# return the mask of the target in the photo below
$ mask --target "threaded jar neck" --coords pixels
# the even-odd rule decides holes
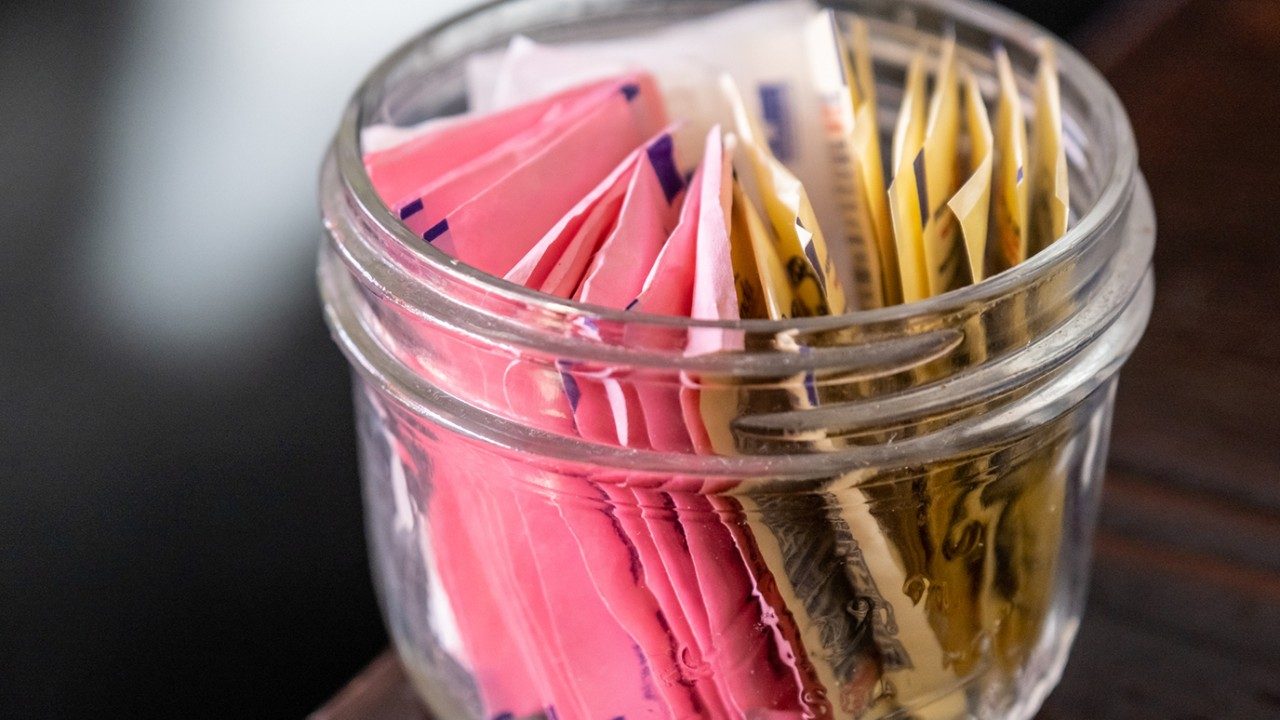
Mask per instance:
[[[427,31],[392,55],[370,75],[347,110],[321,173],[320,199],[328,235],[318,270],[328,319],[335,336],[358,370],[412,407],[488,442],[607,464],[714,474],[727,466],[766,462],[774,473],[789,463],[799,475],[836,458],[872,461],[950,448],[1058,414],[1112,375],[1139,337],[1150,308],[1150,262],[1155,228],[1125,112],[1103,78],[1074,51],[1058,43],[1064,133],[1072,187],[1073,221],[1066,236],[1019,266],[974,285],[911,304],[818,318],[713,322],[630,313],[552,298],[481,273],[434,249],[401,224],[376,195],[361,160],[360,132],[369,123],[409,124],[462,107],[462,66],[469,53],[503,45],[515,32],[546,40],[607,38],[714,11],[736,3],[629,0],[591,4],[589,17],[579,7],[550,0],[517,0],[480,8]],[[558,377],[567,364],[590,377],[661,387],[729,388],[760,409],[736,423],[740,445],[732,457],[686,455],[605,446],[578,438],[476,392],[464,381],[479,363],[499,364],[518,362],[524,382]],[[954,31],[963,58],[988,90],[994,85],[989,46],[999,43],[1009,51],[1023,94],[1030,95],[1036,40],[1049,33],[1007,12],[959,0],[866,1],[845,4],[870,22],[881,102],[881,126],[887,131],[911,50]],[[699,332],[728,332],[747,350],[703,355],[685,354],[688,337]],[[814,384],[823,400],[816,408],[789,410],[781,400],[800,377]],[[449,338],[446,347],[426,341],[427,336]]]

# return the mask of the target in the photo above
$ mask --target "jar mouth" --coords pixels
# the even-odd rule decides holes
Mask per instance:
[[[623,310],[559,298],[507,281],[459,261],[419,238],[386,206],[373,186],[362,159],[361,136],[366,108],[377,106],[377,97],[394,72],[414,57],[414,53],[456,24],[478,17],[510,2],[495,0],[451,17],[415,36],[391,54],[368,75],[345,110],[331,149],[336,175],[361,226],[378,234],[406,254],[416,273],[395,261],[378,276],[385,292],[396,298],[414,298],[423,285],[422,272],[437,274],[443,284],[469,288],[495,300],[540,311],[544,318],[558,318],[578,327],[609,324],[738,331],[744,334],[820,333],[839,329],[904,323],[916,318],[949,316],[968,308],[988,305],[1017,291],[1089,249],[1098,236],[1120,219],[1132,195],[1136,165],[1136,146],[1129,120],[1117,96],[1098,71],[1073,49],[1040,26],[1004,8],[978,0],[868,0],[862,3],[819,3],[860,12],[888,5],[924,9],[974,25],[1011,44],[1013,38],[1045,38],[1055,46],[1064,93],[1069,87],[1090,102],[1090,112],[1098,114],[1091,130],[1109,133],[1104,137],[1085,137],[1065,127],[1070,165],[1072,147],[1085,140],[1109,147],[1106,166],[1092,170],[1098,188],[1093,201],[1078,216],[1063,237],[1015,267],[971,285],[918,301],[873,309],[857,309],[838,315],[782,319],[703,320]],[[1064,104],[1065,124],[1072,120]]]
[[[431,28],[396,51],[367,78],[348,107],[321,172],[321,206],[328,237],[320,255],[319,280],[330,330],[360,376],[418,416],[466,437],[555,463],[672,473],[819,477],[838,467],[915,463],[1035,430],[1108,381],[1138,341],[1150,311],[1154,222],[1149,196],[1138,172],[1132,131],[1115,92],[1083,58],[1034,24],[1004,10],[969,0],[857,0],[836,6],[856,9],[870,26],[882,102],[880,125],[889,127],[895,76],[921,41],[935,43],[954,31],[963,57],[990,89],[993,64],[982,43],[1001,42],[1009,52],[1025,103],[1040,37],[1057,44],[1065,143],[1077,219],[1064,237],[1017,267],[968,287],[918,302],[830,316],[781,320],[714,321],[645,314],[578,303],[524,288],[463,264],[421,240],[382,203],[365,170],[360,143],[366,121],[409,125],[456,108],[461,85],[460,61],[474,51],[499,47],[514,32],[561,37],[572,29],[598,38],[690,15],[742,4],[731,0],[603,0],[585,7],[553,0],[500,0]],[[567,375],[597,392],[647,387],[666,397],[678,391],[739,393],[751,401],[751,412],[730,419],[729,430],[741,444],[734,453],[707,454],[639,449],[598,442],[530,414],[516,388],[568,394]],[[721,332],[733,351],[687,354],[691,335]],[[816,400],[801,408],[786,399],[800,382]]]

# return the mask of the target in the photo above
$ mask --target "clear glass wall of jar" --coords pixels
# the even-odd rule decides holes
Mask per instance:
[[[320,176],[325,235],[318,276],[332,334],[353,364],[367,521],[375,580],[390,634],[423,699],[442,718],[544,717],[551,718],[671,717],[1030,718],[1061,672],[1080,617],[1118,369],[1143,332],[1150,309],[1154,220],[1124,111],[1101,77],[1067,46],[1058,48],[1073,205],[1069,234],[1022,265],[979,284],[911,305],[794,321],[698,322],[612,311],[555,300],[476,272],[422,243],[381,204],[361,165],[360,130],[373,123],[407,125],[464,109],[462,64],[469,52],[502,46],[515,32],[550,41],[627,35],[735,5],[731,2],[517,0],[487,6],[423,33],[374,70],[346,112]],[[1028,96],[1039,28],[1002,10],[955,0],[868,1],[836,4],[869,19],[886,133],[911,49],[954,30],[965,61],[990,83],[990,45],[1003,43]],[[580,437],[563,397],[569,385],[582,403],[634,392],[668,404],[708,397],[739,409],[713,450],[694,453],[636,417],[632,447]],[[741,352],[685,356],[686,338],[698,332],[723,332],[743,341]]]

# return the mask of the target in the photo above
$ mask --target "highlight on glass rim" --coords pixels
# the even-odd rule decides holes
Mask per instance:
[[[1059,678],[1081,613],[1093,523],[1118,369],[1140,336],[1150,309],[1150,203],[1136,176],[1124,114],[1097,74],[1057,40],[1006,13],[966,2],[850,3],[837,11],[802,0],[737,3],[609,3],[573,8],[522,2],[495,5],[426,34],[377,69],[356,98],[321,174],[321,201],[329,233],[319,268],[329,325],[355,368],[367,529],[384,616],[404,668],[428,708],[440,718],[583,720],[622,718],[1030,718]]]

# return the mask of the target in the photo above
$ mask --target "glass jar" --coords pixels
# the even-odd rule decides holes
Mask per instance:
[[[463,65],[469,53],[502,46],[516,33],[551,42],[635,34],[741,3],[719,1],[509,0],[472,11],[422,33],[375,68],[346,111],[321,173],[321,203],[327,232],[318,268],[327,321],[354,369],[366,519],[376,586],[394,645],[427,706],[440,718],[993,718],[1030,718],[1060,675],[1080,617],[1118,370],[1142,334],[1151,306],[1154,220],[1125,113],[1100,75],[1068,47],[1058,44],[1065,137],[1072,187],[1072,222],[1067,235],[1025,263],[976,285],[913,304],[823,318],[705,322],[616,311],[554,299],[485,275],[442,254],[411,233],[379,200],[361,163],[361,129],[377,123],[404,126],[464,110]],[[963,58],[992,90],[991,44],[1007,47],[1023,92],[1029,96],[1039,27],[997,8],[956,0],[866,0],[834,4],[869,20],[886,135],[912,49],[954,31]],[[679,409],[705,400],[736,409],[710,446],[692,443],[669,424],[636,418],[614,438],[583,437],[573,419],[582,402],[608,407],[635,395]],[[695,333],[722,333],[743,351],[686,356],[686,340]]]

